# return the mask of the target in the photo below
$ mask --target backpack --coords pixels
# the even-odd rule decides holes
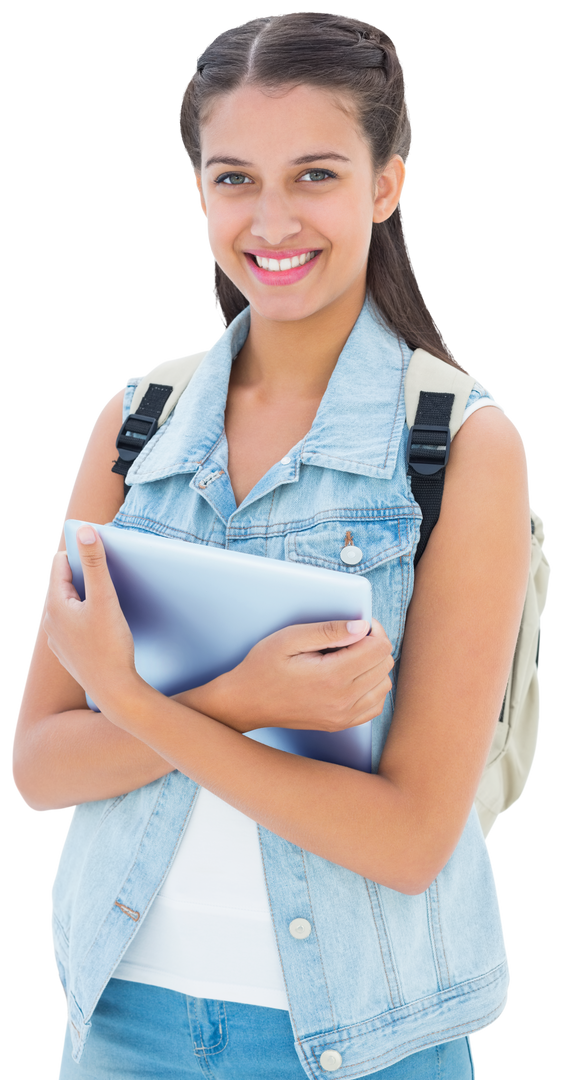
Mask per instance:
[[[475,801],[483,832],[486,836],[499,813],[507,808],[520,796],[529,773],[535,749],[539,716],[538,667],[541,613],[545,603],[550,568],[542,550],[544,536],[541,518],[531,512],[531,558],[528,584],[521,622],[503,704]],[[473,377],[418,348],[412,355],[405,381],[406,418],[409,431],[407,463],[412,492],[422,511],[423,519],[414,564],[420,559],[439,516],[450,443],[461,425],[467,402],[475,383]],[[134,393],[130,413],[119,432],[116,443],[119,455],[111,470],[126,478],[128,469],[149,440],[168,417],[206,354],[203,352],[159,365],[141,380]]]

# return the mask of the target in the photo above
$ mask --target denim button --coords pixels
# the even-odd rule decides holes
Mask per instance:
[[[287,455],[281,459],[281,464],[283,465],[287,465],[291,463],[291,457]]]
[[[363,554],[360,548],[354,545],[347,545],[340,551],[340,557],[341,561],[348,565],[356,565],[363,559]]]
[[[312,927],[308,920],[301,918],[296,918],[289,925],[290,934],[297,939],[302,939],[306,938],[310,935]]]
[[[342,1058],[339,1052],[335,1050],[325,1050],[320,1057],[320,1062],[321,1068],[326,1071],[333,1071],[339,1069],[342,1064]]]

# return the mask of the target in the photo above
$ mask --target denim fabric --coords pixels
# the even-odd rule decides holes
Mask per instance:
[[[241,313],[206,357],[170,417],[140,455],[127,476],[132,486],[113,525],[366,576],[372,587],[373,613],[386,630],[398,662],[414,577],[413,566],[421,516],[406,473],[406,431],[403,383],[411,352],[366,304],[341,354],[309,433],[263,477],[237,509],[229,479],[224,413],[231,364],[248,334],[249,311]],[[493,1021],[504,1006],[508,977],[493,880],[478,817],[473,810],[455,852],[429,890],[413,897],[381,886],[298,847],[260,826],[259,835],[272,915],[290,1006],[289,1015],[300,1063],[311,1080],[327,1076],[319,1061],[325,1050],[337,1050],[344,1063],[333,1075],[351,1080],[389,1066],[415,1051],[456,1039]],[[199,789],[185,774],[174,773],[121,797],[77,807],[54,889],[54,922],[57,957],[67,997],[75,1058],[79,1060],[98,1000],[148,910],[172,862]],[[373,771],[377,766],[393,714],[394,692],[389,693],[382,715],[373,723]],[[339,560],[348,531],[363,558],[353,567]],[[313,931],[304,941],[293,938],[287,927],[298,916],[309,920]],[[136,383],[131,382],[125,399],[127,412]],[[487,395],[476,384],[470,402]]]
[[[104,991],[93,1017],[92,1032],[79,1065],[72,1060],[70,1035],[66,1038],[60,1080],[196,1080],[302,1080],[304,1074],[294,1047],[292,1028],[286,1011],[236,1003],[194,998],[167,989],[112,979]],[[461,1038],[410,1055],[391,1066],[366,1076],[365,1080],[376,1077],[380,1080],[472,1080],[473,1072],[468,1040]]]

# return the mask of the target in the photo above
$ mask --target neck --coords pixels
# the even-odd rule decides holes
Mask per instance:
[[[339,356],[360,313],[365,294],[363,287],[339,298],[325,308],[304,319],[296,321],[270,321],[251,308],[250,332],[233,369],[232,382],[239,385],[253,386],[266,396],[283,396],[287,393],[293,397],[318,398],[322,397]]]

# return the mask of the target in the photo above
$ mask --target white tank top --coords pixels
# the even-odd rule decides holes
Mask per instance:
[[[199,793],[193,813],[170,871],[145,920],[114,973],[116,978],[161,986],[194,996],[285,1009],[289,1007],[269,909],[256,823],[202,787]],[[466,408],[463,422],[476,410],[489,406],[500,407],[491,398],[478,400]]]
[[[234,1001],[282,1009],[289,1009],[269,908],[256,823],[202,787],[170,871],[145,920],[114,973],[115,978],[161,986],[197,997]]]

